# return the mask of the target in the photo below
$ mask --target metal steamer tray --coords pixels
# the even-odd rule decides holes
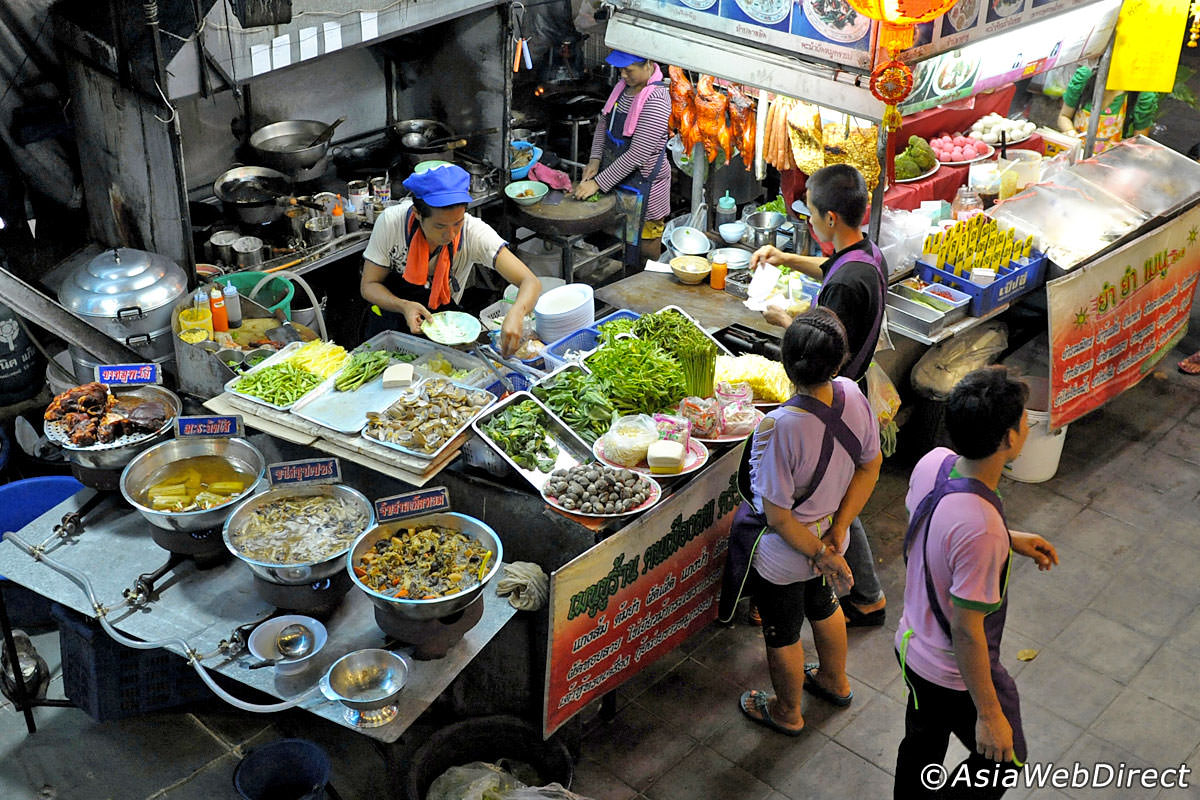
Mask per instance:
[[[124,434],[108,442],[83,446],[72,444],[69,437],[69,428],[62,420],[44,421],[43,428],[47,439],[67,451],[82,453],[95,453],[114,450],[143,443],[166,432],[173,426],[175,419],[181,412],[181,406],[178,397],[168,390],[159,386],[146,385],[134,387],[109,389],[109,395],[114,397],[128,395],[140,397],[148,401],[162,402],[168,411],[166,422],[155,431]]]
[[[239,381],[246,377],[269,367],[287,361],[298,350],[306,344],[302,342],[292,342],[271,356],[263,360],[250,369],[226,382],[223,388],[226,392],[272,409],[280,411],[288,411],[297,403],[318,389],[321,384],[319,383],[295,401],[291,403],[281,405],[270,402],[260,397],[242,392],[234,388]]]
[[[369,441],[419,459],[431,462],[436,461],[482,413],[487,411],[494,403],[497,397],[489,391],[455,382],[441,376],[427,378],[405,389],[406,394],[378,413],[384,413],[392,404],[408,402],[409,393],[414,394],[425,387],[428,383],[440,380],[462,389],[471,394],[486,396],[487,402],[479,406],[472,418],[463,423],[432,452],[427,452],[384,440],[371,436],[364,425],[360,435]]]
[[[474,431],[503,458],[506,463],[540,492],[550,473],[524,468],[516,464],[500,445],[489,437],[483,428],[486,423],[512,405],[524,401],[532,401],[546,417],[549,439],[558,447],[558,456],[552,470],[567,469],[593,460],[591,448],[543,403],[526,390],[512,394],[483,414],[476,417],[472,424]]]

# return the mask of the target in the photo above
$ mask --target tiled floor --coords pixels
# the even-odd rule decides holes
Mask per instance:
[[[1063,564],[1048,574],[1023,561],[1015,567],[1003,660],[1018,679],[1032,760],[1090,764],[1100,761],[1161,768],[1185,762],[1200,770],[1200,548],[1200,380],[1176,374],[1168,358],[1164,370],[1068,430],[1058,476],[1037,486],[1006,482],[1002,488],[1011,525],[1045,534],[1059,549]],[[741,690],[769,685],[759,630],[744,625],[706,630],[618,692],[617,717],[605,723],[596,713],[589,718],[573,789],[596,800],[731,798],[738,800],[873,800],[890,796],[895,749],[903,729],[903,689],[892,651],[892,638],[902,603],[905,469],[888,465],[865,514],[890,605],[886,628],[852,631],[848,666],[856,697],[851,708],[839,711],[815,701],[806,708],[807,732],[796,739],[775,734],[742,718],[735,705]],[[11,705],[0,707],[0,799],[27,800],[31,798],[192,800],[235,796],[229,778],[242,752],[258,743],[301,730],[334,756],[336,789],[346,800],[391,796],[376,753],[365,740],[302,714],[263,718],[227,711],[215,703],[211,712],[158,715],[99,725],[75,709],[39,709],[40,731],[29,737]],[[1200,790],[1084,789],[1010,790],[1012,798],[1200,798]],[[37,636],[37,645],[52,665],[57,663],[57,637],[52,633]],[[1030,663],[1016,660],[1018,649],[1039,651]],[[955,763],[965,752],[955,743],[946,763]],[[51,696],[61,695],[61,676],[50,687]]]

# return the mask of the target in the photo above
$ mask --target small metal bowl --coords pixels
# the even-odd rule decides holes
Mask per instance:
[[[282,676],[293,675],[303,671],[311,664],[314,657],[321,652],[328,639],[327,630],[321,622],[311,617],[302,615],[283,615],[266,620],[257,626],[247,639],[247,647],[251,654],[260,660],[268,660],[282,658],[276,645],[279,634],[286,627],[293,624],[303,624],[313,633],[313,649],[303,657],[280,660],[274,667],[277,675]]]
[[[671,235],[670,242],[672,248],[682,255],[706,255],[712,248],[712,243],[704,232],[700,229],[687,226],[675,228]]]
[[[711,251],[708,255],[710,262],[720,257],[724,259],[728,270],[731,271],[748,268],[752,254],[750,251],[736,247],[722,248]]]
[[[327,694],[347,707],[346,719],[358,727],[376,727],[392,721],[398,715],[394,702],[407,684],[409,669],[407,661],[400,655],[384,649],[366,649],[352,652],[338,659],[329,669],[323,682],[327,688]]]

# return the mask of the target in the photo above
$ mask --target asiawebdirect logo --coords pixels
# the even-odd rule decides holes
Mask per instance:
[[[1193,770],[1186,764],[1166,769],[1106,763],[1084,764],[1077,761],[1067,767],[1049,763],[1028,763],[1017,769],[1003,768],[999,765],[973,770],[964,763],[950,770],[940,764],[929,764],[921,770],[921,784],[932,791],[947,788],[978,789],[993,788],[1019,788],[1041,789],[1092,788],[1159,789],[1190,788],[1188,777]]]

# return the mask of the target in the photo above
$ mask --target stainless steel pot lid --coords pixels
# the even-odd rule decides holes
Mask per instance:
[[[186,292],[187,278],[185,271],[171,260],[158,254],[129,248],[120,248],[105,251],[70,274],[59,292],[59,300],[69,310],[84,316],[107,318],[123,317],[151,311],[173,302]]]

